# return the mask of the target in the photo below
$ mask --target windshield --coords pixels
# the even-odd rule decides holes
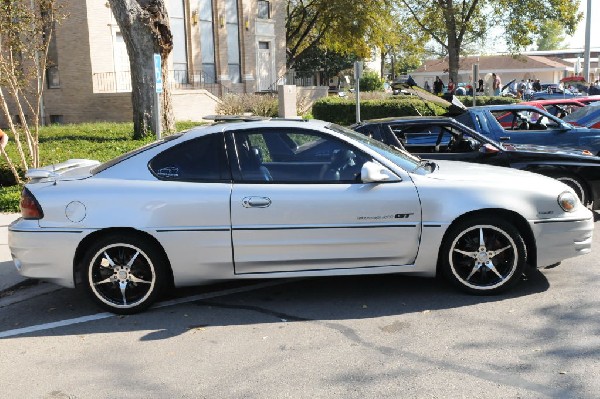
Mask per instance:
[[[391,161],[406,171],[420,173],[418,172],[425,173],[431,172],[434,168],[431,162],[424,162],[417,156],[411,154],[404,150],[395,147],[391,147],[377,140],[371,138],[363,134],[335,124],[330,124],[326,127],[338,133],[343,134],[364,145]]]
[[[141,147],[128,152],[110,160],[99,165],[91,169],[90,172],[93,176],[94,175],[101,172],[137,154],[145,151],[182,136],[182,133],[173,135],[167,137],[147,144]]]
[[[564,117],[562,121],[572,122],[576,122],[581,119],[593,113],[599,112],[600,108],[600,103],[593,103],[589,105],[581,108]]]

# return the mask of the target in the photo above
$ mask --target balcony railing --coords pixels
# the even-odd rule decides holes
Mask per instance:
[[[174,70],[169,72],[169,84],[171,89],[181,90],[202,89],[206,90],[214,95],[219,97],[227,93],[228,89],[216,82],[214,78],[202,71],[194,71]],[[94,92],[99,93],[131,92],[131,75],[128,70],[123,72],[115,72],[93,73]]]

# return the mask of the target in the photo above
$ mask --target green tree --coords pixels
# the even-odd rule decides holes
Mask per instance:
[[[541,27],[539,36],[537,40],[537,50],[541,51],[548,50],[555,50],[559,49],[564,48],[564,44],[565,39],[563,27],[556,21],[546,21]]]
[[[373,0],[367,1],[345,0],[287,0],[286,38],[287,46],[287,68],[294,68],[299,60],[306,56],[317,48],[341,54],[353,54],[360,58],[368,58],[373,47],[384,48],[385,38],[390,36],[394,23],[394,0]]]
[[[410,20],[406,23],[414,23],[444,50],[448,57],[450,77],[457,81],[460,57],[466,48],[476,43],[481,43],[491,27],[501,28],[504,33],[505,44],[510,51],[515,53],[533,44],[540,34],[545,21],[556,21],[567,34],[573,34],[583,14],[577,12],[580,0],[518,0],[397,0],[400,11]]]
[[[354,62],[358,59],[354,54],[346,54],[325,50],[318,47],[313,47],[305,52],[303,56],[296,61],[295,66],[297,76],[306,77],[311,76],[314,71],[321,71],[323,79],[327,82],[330,77],[336,76],[342,71],[353,67]]]
[[[365,92],[370,91],[383,91],[383,81],[376,72],[372,71],[366,70],[360,79],[360,90]]]

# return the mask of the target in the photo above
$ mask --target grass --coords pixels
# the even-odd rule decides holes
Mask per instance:
[[[102,122],[71,125],[56,125],[44,127],[40,130],[39,146],[40,150],[40,162],[42,166],[56,163],[75,158],[94,159],[103,162],[155,140],[155,137],[149,137],[139,140],[133,140],[133,123],[112,123]],[[20,195],[22,187],[14,184],[14,179],[4,158],[0,156],[0,212],[18,212]],[[18,168],[20,168],[14,139],[12,136],[5,150]],[[202,124],[198,122],[178,122],[176,126],[178,132]]]

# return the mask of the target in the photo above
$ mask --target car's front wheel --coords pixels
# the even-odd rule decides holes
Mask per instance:
[[[441,265],[444,275],[453,283],[463,290],[470,293],[486,295],[499,293],[509,288],[519,280],[523,272],[526,259],[526,249],[524,241],[519,232],[513,225],[498,218],[479,217],[474,219],[462,221],[450,228],[441,250]]]
[[[86,286],[93,299],[102,307],[118,314],[133,314],[148,308],[157,298],[167,284],[168,278],[166,257],[149,240],[139,236],[131,236],[120,234],[115,234],[103,238],[94,243],[87,251],[83,261],[85,276]]]

